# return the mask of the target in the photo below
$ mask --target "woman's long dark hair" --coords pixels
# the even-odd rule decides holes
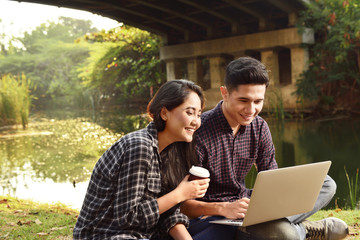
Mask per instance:
[[[154,122],[158,132],[160,132],[164,130],[166,122],[161,118],[160,114],[163,107],[170,111],[183,103],[191,92],[195,92],[199,97],[201,101],[201,107],[204,108],[205,99],[201,88],[193,82],[181,79],[183,80],[174,80],[166,82],[157,92],[153,98],[149,103],[147,107],[147,112]],[[162,190],[163,194],[174,189],[181,181],[188,172],[191,166],[196,164],[197,160],[194,149],[194,144],[185,142],[174,142],[165,148],[161,153],[161,160],[162,158],[161,167]]]

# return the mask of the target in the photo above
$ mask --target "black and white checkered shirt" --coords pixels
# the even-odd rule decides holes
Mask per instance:
[[[174,208],[165,213],[160,216],[158,205],[156,199],[162,195],[161,190],[161,179],[160,174],[161,160],[158,151],[158,145],[157,132],[154,123],[150,123],[146,128],[130,133],[121,138],[104,153],[95,165],[89,184],[82,208],[73,232],[74,239],[159,239],[167,237],[168,232],[175,224],[181,223],[188,227],[188,218],[184,215],[180,213],[179,208]]]

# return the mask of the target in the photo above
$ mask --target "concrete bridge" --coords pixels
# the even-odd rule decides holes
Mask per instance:
[[[267,105],[276,104],[280,99],[285,109],[297,109],[296,97],[291,95],[295,88],[295,84],[301,73],[307,68],[308,58],[307,46],[314,43],[314,35],[310,28],[300,36],[295,26],[299,13],[304,7],[304,0],[115,0],[30,0],[24,2],[30,2],[71,8],[89,11],[160,35],[164,40],[164,45],[160,51],[160,58],[166,62],[167,79],[186,78],[197,82],[206,90],[207,108],[214,106],[221,97],[219,88],[223,83],[225,65],[233,59],[242,56],[251,56],[260,60],[267,66],[270,71],[271,84],[267,96]]]

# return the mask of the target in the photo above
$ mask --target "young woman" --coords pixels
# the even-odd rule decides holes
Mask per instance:
[[[204,196],[207,189],[209,180],[202,180],[188,181],[187,171],[195,161],[189,144],[192,140],[194,132],[200,127],[200,116],[205,103],[202,91],[198,86],[188,80],[173,80],[165,83],[158,91],[148,106],[148,114],[153,120],[146,128],[130,133],[120,139],[104,153],[95,165],[84,202],[73,233],[74,239],[164,239],[170,236],[175,239],[192,239],[187,230],[188,220],[186,216],[180,213],[179,204],[183,201]]]

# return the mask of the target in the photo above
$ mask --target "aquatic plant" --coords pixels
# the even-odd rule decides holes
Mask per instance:
[[[357,188],[358,182],[359,168],[357,168],[356,176],[355,178],[355,182],[354,184],[353,179],[350,179],[348,174],[346,170],[346,169],[345,165],[344,168],[346,176],[348,182],[349,192],[351,204],[351,208],[353,211],[356,207],[357,201]]]
[[[281,120],[281,121],[285,119],[285,114],[284,103],[281,91],[279,89],[275,89],[268,92],[268,110],[270,114],[273,118],[277,120]]]
[[[6,74],[8,75],[3,75],[0,79],[0,125],[22,124],[23,128],[25,129],[28,123],[28,120],[32,97],[30,94],[31,81],[23,74],[21,76],[15,77],[10,74]]]

